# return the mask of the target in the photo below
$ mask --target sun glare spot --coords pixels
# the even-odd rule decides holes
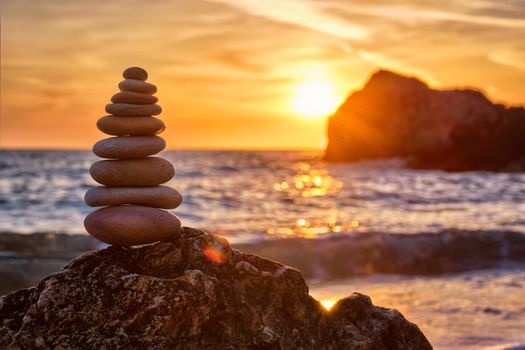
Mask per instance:
[[[211,261],[215,263],[220,264],[224,262],[225,258],[224,254],[221,249],[208,245],[203,248],[203,254]]]
[[[320,302],[324,308],[328,311],[330,311],[330,310],[336,302],[337,301],[335,301],[331,299],[327,299],[325,300],[321,300]]]
[[[296,222],[297,225],[300,226],[305,226],[307,222],[306,221],[305,219],[298,219]]]
[[[307,118],[314,118],[323,117],[333,113],[340,103],[340,98],[334,90],[332,85],[326,82],[318,81],[309,81],[298,86],[292,103],[294,111],[300,115]]]

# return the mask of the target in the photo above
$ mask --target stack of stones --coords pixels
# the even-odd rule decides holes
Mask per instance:
[[[84,224],[87,231],[96,238],[108,244],[124,246],[142,245],[166,239],[178,234],[181,226],[179,218],[165,209],[174,209],[180,205],[182,197],[178,192],[170,187],[160,185],[169,181],[176,174],[173,165],[165,159],[152,156],[165,148],[165,140],[156,135],[164,130],[164,122],[152,116],[161,114],[161,107],[155,103],[159,100],[153,95],[157,90],[156,86],[145,81],[148,76],[146,71],[136,66],[125,70],[123,74],[124,80],[118,85],[121,91],[112,97],[112,104],[106,105],[106,112],[112,114],[99,119],[97,126],[104,133],[116,136],[101,140],[94,145],[93,151],[97,156],[109,159],[96,162],[90,167],[90,173],[94,180],[103,185],[89,190],[85,196],[86,203],[93,207],[104,207],[93,212],[86,217]]]

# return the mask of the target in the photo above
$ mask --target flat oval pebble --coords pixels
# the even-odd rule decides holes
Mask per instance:
[[[131,91],[140,92],[152,95],[152,94],[156,93],[157,89],[158,88],[154,85],[140,80],[134,79],[125,79],[119,83],[119,89],[122,91]]]
[[[178,235],[180,231],[181,223],[177,216],[167,211],[160,209],[148,207],[129,205],[102,208],[93,212],[86,217],[84,225],[89,234],[101,241],[108,244],[123,246],[129,246],[147,244],[170,238]]]
[[[155,186],[169,181],[175,174],[175,170],[172,164],[168,161],[162,158],[156,157],[149,157],[145,158],[130,159],[114,160],[104,160],[94,163],[90,168],[90,173],[94,180],[101,184],[108,186],[121,187],[138,187]]]
[[[84,197],[85,201],[88,205],[93,207],[102,206],[110,206],[126,204],[131,204],[154,207],[158,208],[171,209],[177,208],[182,203],[182,196],[179,192],[172,188],[167,186],[141,187],[110,187],[100,186],[92,188],[86,192]]]
[[[116,136],[131,135],[151,135],[160,133],[165,129],[165,125],[163,121],[157,118],[149,116],[133,116],[129,117],[108,115],[101,118],[97,121],[97,126],[99,130],[107,134]]]
[[[131,67],[126,69],[123,73],[123,77],[126,79],[134,79],[143,81],[147,80],[148,76],[148,73],[143,69],[139,67]]]
[[[129,91],[123,91],[112,96],[111,102],[116,103],[144,104],[155,104],[159,99],[155,96],[137,92]]]
[[[112,104],[107,104],[105,108],[106,112],[114,115],[121,116],[139,116],[156,115],[160,114],[162,110],[160,106],[153,104],[143,105],[139,105],[123,103],[114,103]]]
[[[116,158],[120,159],[141,158],[156,154],[164,149],[166,145],[165,140],[161,137],[150,135],[152,136],[125,136],[108,138],[98,141],[93,147],[93,153],[102,158]]]

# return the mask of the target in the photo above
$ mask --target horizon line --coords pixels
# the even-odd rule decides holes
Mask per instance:
[[[253,148],[231,147],[222,148],[208,147],[198,147],[194,148],[190,147],[182,147],[178,148],[168,148],[161,151],[161,152],[166,151],[299,151],[312,152],[310,151],[322,152],[326,149],[322,148],[302,148],[298,147],[288,148],[272,148],[274,147],[266,148]],[[90,151],[93,149],[90,147],[83,148],[71,147],[31,147],[33,146],[25,147],[9,147],[11,146],[4,147],[0,147],[0,151]]]

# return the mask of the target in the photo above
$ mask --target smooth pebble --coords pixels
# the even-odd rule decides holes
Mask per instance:
[[[140,187],[155,186],[169,181],[175,174],[175,170],[172,164],[168,161],[162,158],[156,157],[149,157],[145,158],[114,160],[104,160],[96,162],[90,167],[90,173],[94,180],[103,185],[117,187]]]
[[[160,106],[155,104],[143,105],[139,105],[123,103],[114,103],[112,104],[107,104],[105,108],[106,112],[114,115],[121,116],[141,116],[156,115],[160,114],[162,110]]]
[[[134,79],[143,81],[147,80],[148,76],[148,73],[143,69],[139,67],[131,67],[126,69],[123,73],[123,77],[126,79]]]
[[[151,135],[160,133],[165,130],[165,125],[163,121],[157,118],[149,116],[133,116],[129,117],[108,115],[101,118],[97,121],[97,126],[99,130],[107,134],[116,136],[133,135]]]
[[[173,209],[179,206],[182,201],[182,196],[179,192],[172,188],[167,186],[141,187],[110,187],[100,186],[92,188],[86,192],[84,199],[87,204],[92,207],[103,206],[110,206],[126,204],[133,204],[168,209]]]
[[[102,158],[117,158],[122,159],[137,158],[141,158],[156,154],[165,148],[166,144],[163,138],[151,135],[152,136],[132,136],[112,137],[98,141],[93,147],[93,153]]]
[[[129,205],[115,206],[98,209],[87,216],[84,222],[85,229],[93,236],[99,240],[108,244],[123,246],[129,246],[147,244],[178,236],[182,224],[177,216],[165,210],[148,207]]]
[[[156,93],[157,89],[158,88],[154,85],[140,80],[132,79],[125,79],[119,83],[119,89],[122,91],[131,91],[140,92],[152,95],[152,94]]]
[[[111,97],[111,102],[116,103],[144,104],[155,104],[159,99],[155,96],[137,92],[129,91],[124,91],[116,94]]]

